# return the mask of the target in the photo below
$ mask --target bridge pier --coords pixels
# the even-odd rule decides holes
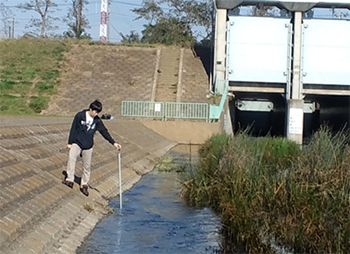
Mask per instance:
[[[225,80],[226,64],[226,28],[227,10],[225,9],[219,9],[218,8],[216,16],[217,15],[215,26],[215,42],[214,63],[214,71],[216,80]],[[212,87],[211,86],[210,91],[214,92]],[[216,89],[218,88],[213,88]]]
[[[293,77],[290,95],[292,97],[287,99],[287,125],[286,123],[287,129],[286,134],[287,138],[297,143],[298,144],[302,144],[303,140],[303,126],[304,114],[303,109],[304,101],[302,98],[302,86],[301,77],[302,73],[301,64],[302,35],[302,12],[294,12],[294,22],[293,61],[292,69]]]

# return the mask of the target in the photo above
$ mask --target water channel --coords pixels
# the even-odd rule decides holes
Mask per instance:
[[[111,200],[110,205],[116,212],[102,220],[96,227],[91,234],[77,251],[78,254],[101,254],[105,253],[136,254],[140,253],[145,254],[203,254],[220,253],[220,222],[210,209],[196,209],[186,206],[179,197],[181,185],[178,181],[178,175],[175,171],[165,172],[158,170],[156,167],[153,171],[146,175],[131,189],[123,193],[123,206],[121,212],[119,209],[119,197]],[[166,156],[176,164],[182,166],[185,164],[192,163],[194,156],[192,154],[192,148],[188,146],[178,146],[169,152]]]

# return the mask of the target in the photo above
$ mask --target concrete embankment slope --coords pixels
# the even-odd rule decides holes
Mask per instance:
[[[79,190],[78,183],[71,189],[61,183],[63,178],[62,171],[66,169],[68,154],[66,146],[71,119],[62,117],[11,118],[1,117],[0,122],[0,215],[0,253],[18,254],[43,253],[75,253],[76,249],[104,215],[109,214],[108,199],[119,194],[118,173],[118,153],[99,133],[95,137],[95,144],[92,164],[92,174],[90,184],[94,189],[90,189],[90,197],[85,197]],[[113,137],[123,145],[122,154],[122,180],[123,190],[129,189],[140,179],[142,175],[151,171],[161,157],[176,144],[145,127],[140,121],[113,120],[104,122]],[[76,176],[80,176],[81,164],[80,159],[77,164]]]

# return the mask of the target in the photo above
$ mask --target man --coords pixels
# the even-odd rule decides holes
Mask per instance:
[[[102,121],[97,115],[102,111],[102,103],[98,100],[91,103],[88,110],[86,109],[79,112],[75,115],[70,131],[67,147],[69,150],[69,155],[67,169],[67,176],[62,183],[73,189],[76,161],[78,156],[82,156],[83,166],[83,171],[81,179],[80,190],[83,194],[87,196],[89,195],[88,188],[88,184],[91,172],[91,161],[94,141],[93,138],[97,129],[105,139],[110,142],[113,146],[119,150],[121,149],[121,145],[112,138]]]

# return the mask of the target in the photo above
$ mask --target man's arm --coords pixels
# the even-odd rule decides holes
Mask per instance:
[[[115,142],[114,140],[103,123],[101,119],[98,119],[99,123],[97,129],[106,140],[110,142],[113,146],[119,150],[120,150],[122,146],[121,146],[119,142]]]
[[[67,148],[70,149],[74,139],[75,139],[75,138],[77,134],[77,125],[79,121],[79,116],[78,118],[79,113],[77,113],[74,118],[72,122],[72,124],[70,130],[68,141]]]

